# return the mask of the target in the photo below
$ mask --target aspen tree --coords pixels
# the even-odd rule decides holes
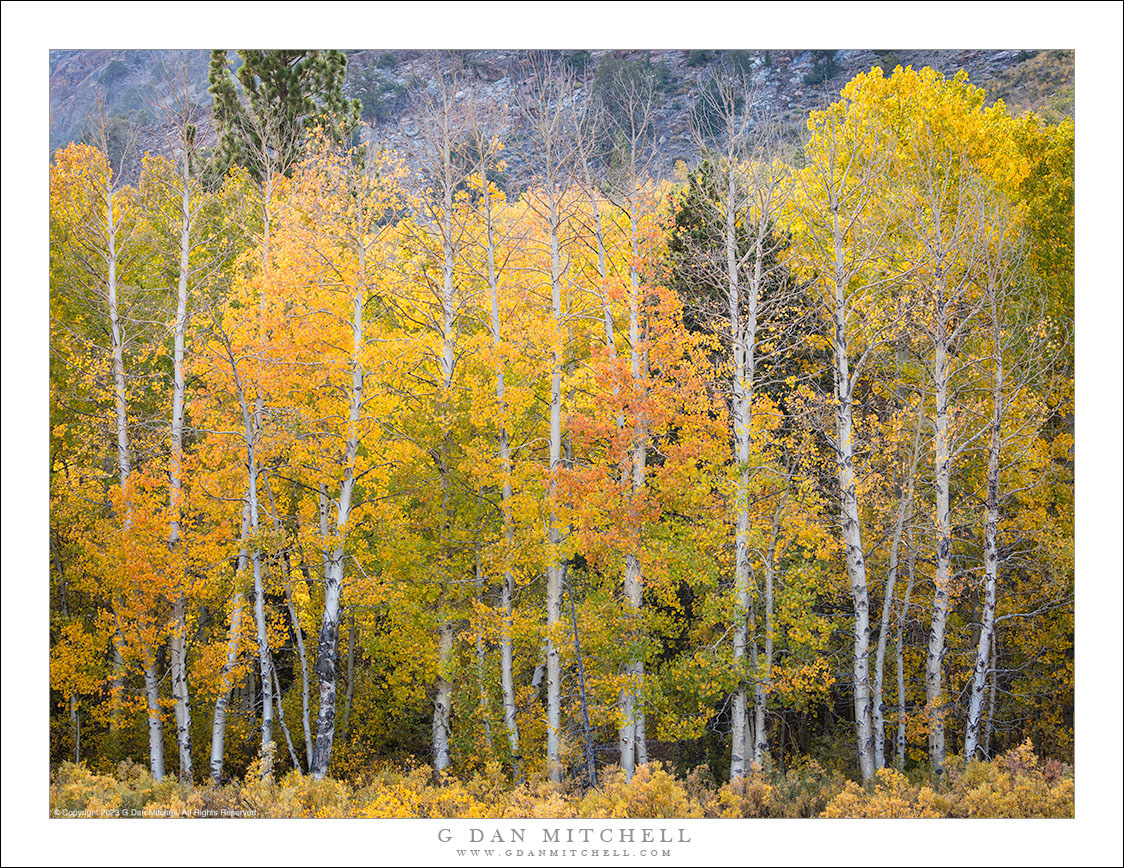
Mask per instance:
[[[567,315],[563,301],[565,272],[562,229],[569,207],[565,199],[576,169],[572,109],[565,104],[573,89],[571,79],[565,69],[545,58],[536,58],[527,83],[521,93],[521,108],[527,131],[527,146],[539,185],[526,200],[546,229],[550,266],[543,287],[548,296],[553,325],[551,345],[549,471],[546,540],[546,634],[543,645],[546,664],[547,708],[546,761],[549,780],[560,781],[562,777],[561,752],[561,663],[557,635],[562,623],[563,534],[556,508],[556,477],[562,465],[563,377]]]

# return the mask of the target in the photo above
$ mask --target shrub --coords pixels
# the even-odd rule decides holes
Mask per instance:
[[[1029,740],[991,762],[971,761],[964,765],[953,757],[948,758],[946,781],[936,789],[927,783],[911,784],[902,772],[886,769],[878,771],[872,786],[865,788],[849,781],[841,793],[834,797],[822,813],[824,817],[933,817],[1026,818],[1069,817],[1074,816],[1074,781],[1071,767],[1053,760],[1041,765]]]
[[[589,791],[578,805],[578,815],[584,817],[627,818],[697,818],[702,816],[701,807],[690,800],[683,785],[663,769],[659,762],[650,762],[637,769],[630,781],[626,781],[623,770],[615,766],[603,771],[600,786]]]
[[[657,761],[640,767],[629,782],[616,765],[601,770],[599,785],[583,792],[576,781],[555,783],[536,777],[513,788],[501,763],[492,761],[462,779],[447,773],[436,778],[429,766],[382,766],[368,770],[359,780],[324,779],[317,781],[294,770],[277,779],[261,778],[258,760],[250,764],[244,781],[192,789],[169,778],[157,783],[144,767],[128,760],[119,764],[113,774],[99,774],[82,763],[64,762],[51,773],[49,805],[52,816],[150,817],[195,816],[442,818],[669,818],[827,817],[832,818],[1010,817],[1072,817],[1074,812],[1073,767],[1054,760],[1041,763],[1028,741],[991,762],[949,760],[942,785],[930,785],[923,768],[907,774],[885,768],[865,787],[810,760],[783,773],[755,768],[750,777],[716,787],[704,765],[678,780]]]

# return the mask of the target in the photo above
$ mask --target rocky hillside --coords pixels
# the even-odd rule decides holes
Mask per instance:
[[[568,51],[560,53],[585,82],[575,97],[586,100],[624,65],[648,64],[660,95],[656,124],[660,145],[658,171],[668,172],[676,160],[691,162],[696,152],[689,126],[700,92],[721,62],[728,61],[745,71],[758,89],[759,99],[777,117],[796,128],[809,111],[828,102],[852,76],[876,66],[891,70],[895,65],[930,66],[950,75],[962,69],[993,98],[1000,97],[1019,110],[1036,109],[1054,121],[1073,112],[1073,51],[1012,50],[856,50],[818,51],[782,48],[767,50],[718,51],[696,50],[607,51]],[[97,99],[102,95],[115,127],[140,126],[139,149],[159,149],[160,139],[151,128],[162,94],[167,92],[168,70],[186,66],[200,104],[209,103],[206,81],[208,51],[68,50],[50,53],[51,150],[80,138]],[[426,81],[430,51],[372,49],[348,51],[348,90],[363,103],[364,116],[391,145],[401,146],[418,133],[418,120],[409,93]],[[476,97],[509,105],[526,74],[529,54],[519,50],[460,51]],[[519,175],[519,159],[513,154],[511,173]],[[509,139],[518,139],[518,130],[510,130]]]

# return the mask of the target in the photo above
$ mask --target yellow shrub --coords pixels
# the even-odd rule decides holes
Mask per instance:
[[[604,770],[598,787],[590,790],[578,804],[577,815],[585,817],[626,818],[693,818],[702,816],[701,806],[691,802],[684,787],[656,761],[638,767],[631,781],[626,781],[622,770],[614,766]]]

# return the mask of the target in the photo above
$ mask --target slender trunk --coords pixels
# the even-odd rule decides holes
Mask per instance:
[[[126,381],[123,356],[123,335],[118,303],[117,258],[117,229],[111,175],[107,169],[105,195],[107,242],[107,290],[111,331],[118,463],[121,485],[125,493],[124,533],[131,532],[132,515],[132,494],[130,490],[131,460],[128,426]],[[154,779],[158,781],[164,777],[163,728],[157,656],[153,653],[145,671],[145,692],[148,711],[150,770]]]
[[[320,780],[327,774],[335,733],[336,697],[336,665],[341,589],[343,574],[343,550],[337,547],[328,558],[328,566],[325,576],[325,601],[318,643],[317,672],[319,683],[319,709],[311,772],[314,779]]]
[[[187,605],[183,583],[183,571],[181,547],[182,475],[185,381],[184,365],[192,220],[190,205],[191,188],[188,163],[185,155],[182,174],[180,244],[178,269],[177,308],[174,332],[173,377],[169,482],[169,553],[179,580],[172,599],[173,625],[170,639],[171,661],[171,679],[179,757],[179,779],[190,784],[194,777],[191,750],[191,722],[190,695],[187,673]]]
[[[853,687],[858,757],[861,776],[865,782],[870,780],[874,772],[873,743],[869,666],[869,606],[865,559],[861,538],[857,486],[854,465],[853,393],[846,325],[847,311],[842,231],[837,211],[834,215],[835,272],[834,289],[834,380],[836,403],[836,454],[841,503],[840,514],[847,575],[851,589],[855,614],[853,636]]]
[[[270,657],[267,622],[266,618],[261,557],[260,552],[255,549],[251,556],[254,590],[254,610],[262,696],[261,752],[262,762],[261,777],[269,777],[272,773],[271,761],[274,748],[273,727],[273,704],[272,681],[270,674]],[[256,505],[251,500],[251,513]],[[252,518],[252,526],[257,524]],[[258,528],[254,527],[255,535]]]
[[[291,736],[285,721],[282,700],[282,692],[275,664],[271,660],[272,684],[279,724],[282,730],[294,769],[299,772],[303,771],[292,741]]]
[[[488,262],[488,287],[491,304],[491,322],[492,346],[496,353],[496,416],[498,423],[496,437],[504,518],[504,582],[500,589],[500,604],[503,610],[500,628],[500,687],[504,709],[504,726],[507,733],[507,746],[511,756],[511,769],[517,782],[523,779],[523,761],[519,754],[519,725],[516,719],[515,696],[514,650],[512,634],[514,615],[515,575],[510,566],[511,551],[515,544],[515,526],[511,512],[511,455],[507,431],[507,400],[504,373],[504,340],[499,313],[499,280],[496,270],[496,231],[492,221],[491,189],[486,181],[483,185],[484,229],[486,233],[486,251]]]
[[[343,476],[337,508],[333,538],[329,539],[327,494],[324,485],[320,486],[321,536],[325,557],[325,588],[324,607],[318,645],[317,669],[320,685],[320,699],[315,746],[310,771],[314,779],[322,779],[328,770],[335,732],[336,698],[336,663],[345,553],[344,543],[350,514],[355,475],[355,464],[359,446],[359,421],[364,398],[364,372],[361,361],[363,342],[363,310],[366,299],[365,266],[365,246],[359,245],[359,272],[361,277],[352,300],[352,348],[351,363],[352,379],[349,397],[348,431]]]
[[[646,746],[640,744],[641,733],[644,729],[641,699],[643,689],[644,663],[642,625],[643,577],[639,554],[642,530],[637,516],[646,492],[647,427],[643,414],[639,413],[634,423],[630,448],[631,477],[629,495],[631,519],[624,571],[624,593],[628,620],[631,625],[625,671],[626,681],[619,700],[622,720],[620,739],[622,766],[627,778],[631,778],[635,762],[646,755]],[[642,299],[638,267],[640,255],[636,205],[634,200],[629,207],[629,232],[631,248],[629,314],[629,336],[631,348],[632,387],[642,399],[645,390],[643,384],[647,366],[641,331]]]
[[[572,629],[578,670],[579,690],[582,712],[584,756],[586,764],[587,781],[589,786],[596,786],[596,773],[595,750],[592,739],[585,680],[584,659],[581,649],[579,634],[579,629],[572,587],[569,582],[569,575],[567,570],[566,583],[570,604]]]
[[[990,745],[995,719],[998,684],[998,651],[996,635],[996,629],[991,630],[991,643],[990,668],[992,673],[987,712],[981,746],[982,755],[985,759],[991,756]]]
[[[775,573],[776,565],[776,550],[782,515],[787,503],[787,492],[774,517],[773,525],[764,564],[765,581],[764,592],[764,657],[763,672],[758,668],[759,675],[755,682],[754,706],[755,713],[753,762],[764,769],[769,760],[769,747],[766,720],[767,697],[772,688],[772,672],[774,653],[774,632],[773,609]]]
[[[113,657],[113,669],[114,675],[111,685],[110,712],[110,722],[109,727],[115,760],[119,751],[120,717],[121,703],[125,685],[124,672],[124,661],[121,647],[124,640],[119,631],[115,631],[112,641]]]
[[[310,722],[310,692],[307,656],[303,630],[293,598],[289,554],[283,555],[284,597],[291,622],[298,652],[297,659],[299,666],[302,690],[302,724],[307,768],[311,770],[313,746]],[[269,473],[262,476],[270,515],[274,530],[280,538],[284,530],[278,514]]]
[[[546,760],[548,779],[559,783],[562,778],[561,755],[561,675],[560,656],[554,637],[561,614],[561,586],[562,576],[561,533],[555,509],[556,478],[561,462],[562,439],[561,416],[563,359],[561,276],[558,205],[555,192],[551,190],[549,221],[551,265],[551,288],[554,331],[551,383],[550,427],[550,478],[548,496],[550,506],[547,537],[547,586],[546,590],[547,618],[544,651],[546,660],[547,702]]]
[[[213,720],[210,765],[210,776],[213,783],[217,784],[222,782],[224,757],[226,722],[232,683],[231,674],[237,663],[240,625],[241,621],[243,600],[241,592],[235,592],[227,643],[227,655],[220,674],[220,689],[216,702]]]
[[[262,760],[261,773],[263,778],[272,775],[271,761],[273,749],[273,708],[272,681],[270,675],[270,655],[265,607],[261,552],[258,544],[259,532],[259,505],[257,484],[256,427],[234,364],[235,378],[243,420],[246,449],[247,491],[245,511],[247,519],[242,526],[249,531],[252,541],[248,547],[253,579],[253,600],[259,669],[262,692],[261,756]]]
[[[923,414],[919,411],[908,477],[905,481],[893,530],[876,654],[872,693],[872,715],[874,734],[874,765],[876,770],[885,767],[885,705],[883,695],[884,665],[890,627],[891,614],[898,571],[900,542],[906,518],[911,506],[914,480],[918,461]]]
[[[896,651],[897,700],[896,766],[900,769],[904,768],[906,747],[906,699],[904,673],[904,631],[908,613],[915,575],[916,548],[913,544],[911,535],[910,553],[907,571],[908,579],[897,626]]]
[[[517,783],[523,780],[523,765],[516,711],[513,666],[513,574],[507,569],[501,592],[503,611],[503,620],[501,642],[501,683],[503,698],[503,708],[505,727],[507,731],[513,766],[513,778]]]
[[[250,525],[248,499],[243,501],[240,537],[242,543],[235,565],[235,579],[236,585],[232,603],[231,619],[228,634],[226,659],[220,674],[220,689],[217,697],[213,721],[210,766],[210,776],[213,783],[221,783],[223,775],[226,721],[232,687],[232,673],[237,663],[243,602],[242,588],[244,574],[250,563],[249,539]]]
[[[160,707],[160,683],[157,655],[153,652],[144,673],[144,681],[148,715],[148,725],[150,764],[150,771],[154,780],[159,781],[164,778],[163,729],[162,711]]]
[[[450,155],[445,153],[445,182],[442,230],[443,263],[442,276],[442,389],[441,404],[447,408],[454,382],[456,311],[454,272],[456,251],[454,247],[452,218],[453,208],[453,188]],[[438,665],[433,691],[432,751],[435,773],[441,773],[450,764],[450,747],[452,699],[452,683],[450,679],[454,652],[454,628],[443,611],[438,640]],[[443,418],[442,423],[439,470],[445,518],[444,530],[447,560],[452,531],[449,501],[448,439],[451,435]]]
[[[513,768],[513,779],[519,783],[523,776],[519,734],[516,712],[513,665],[513,614],[514,574],[510,565],[511,553],[514,547],[514,526],[512,508],[511,462],[507,418],[505,372],[500,314],[499,288],[495,260],[495,242],[490,188],[485,183],[483,200],[485,215],[487,268],[490,293],[493,344],[496,355],[495,369],[496,383],[496,405],[498,423],[497,448],[502,479],[502,508],[505,544],[503,582],[501,588],[502,621],[501,628],[501,685],[504,721]]]
[[[303,634],[303,629],[293,599],[291,583],[286,576],[286,592],[285,596],[296,639],[301,678],[302,696],[302,721],[307,767],[311,770],[312,764],[313,741],[311,735],[310,712],[310,693],[309,674],[306,649]]]
[[[114,211],[114,196],[107,177],[106,199],[107,225],[107,289],[112,346],[117,452],[121,485],[127,491],[126,510],[126,526],[131,525],[131,495],[127,490],[131,469],[131,459],[128,429],[126,380],[123,357],[123,336],[118,304],[117,261],[117,228]]]
[[[438,649],[438,673],[435,684],[434,697],[433,733],[434,769],[436,773],[440,773],[450,765],[450,746],[452,699],[452,682],[448,676],[452,663],[454,647],[454,636],[452,624],[446,620],[439,626]]]
[[[181,593],[173,600],[172,607],[173,620],[172,633],[169,639],[171,684],[174,701],[174,711],[179,761],[179,781],[190,784],[194,779],[193,765],[191,751],[191,724],[190,701],[187,679],[187,649],[186,632],[187,628],[186,601]]]
[[[752,740],[750,736],[747,675],[746,671],[750,615],[749,506],[748,502],[752,379],[749,368],[749,357],[752,350],[743,327],[737,241],[736,178],[731,158],[727,171],[725,230],[725,248],[727,272],[727,303],[733,361],[731,379],[732,448],[738,469],[735,493],[735,571],[734,584],[733,663],[739,679],[732,700],[732,720],[731,781],[747,775],[752,755]]]
[[[1002,415],[1003,411],[1003,361],[998,360],[993,395],[993,411],[988,452],[987,491],[987,512],[984,537],[985,594],[979,639],[974,663],[965,733],[964,758],[972,759],[979,748],[985,692],[987,688],[988,668],[995,622],[996,608],[998,561],[999,481]]]
[[[935,390],[934,438],[935,442],[934,475],[936,498],[936,535],[934,600],[925,671],[926,710],[929,720],[929,756],[932,775],[936,778],[942,775],[945,758],[945,739],[944,728],[945,700],[942,687],[942,674],[951,577],[950,452],[948,417],[949,387],[948,347],[945,326],[945,305],[942,288],[938,286],[936,305],[936,324],[933,375]]]

